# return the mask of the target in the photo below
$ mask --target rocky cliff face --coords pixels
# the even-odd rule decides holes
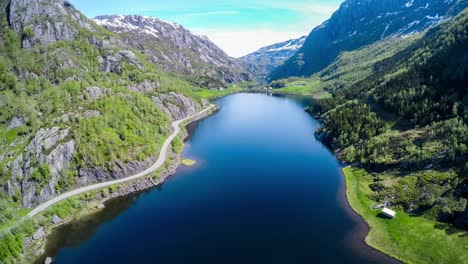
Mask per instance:
[[[166,22],[156,18],[135,15],[125,16],[114,16],[99,16],[93,19],[98,24],[113,32],[120,34],[127,45],[142,51],[147,55],[151,56],[151,61],[167,71],[176,72],[189,76],[192,81],[199,85],[215,88],[231,83],[234,83],[251,80],[251,76],[240,67],[239,62],[231,58],[207,38],[203,36],[199,36],[195,35],[180,25],[174,23]]]
[[[45,44],[53,43],[59,40],[73,41],[79,32],[79,27],[93,30],[93,27],[88,23],[87,19],[80,14],[68,1],[59,1],[39,0],[35,1],[27,0],[11,0],[9,6],[9,12],[8,16],[9,23],[15,32],[23,35],[23,47],[31,47],[36,44],[40,43]]]
[[[308,76],[323,69],[336,58],[339,53],[356,49],[387,37],[404,37],[424,30],[439,23],[449,17],[455,15],[468,6],[468,0],[351,0],[347,0],[340,6],[339,10],[334,13],[331,18],[313,30],[307,38],[302,48],[290,59],[272,73],[268,78],[273,79],[278,79],[291,76]]]
[[[240,59],[243,63],[245,68],[255,76],[261,81],[265,80],[266,77],[277,67],[284,63],[288,59],[292,56],[301,48],[305,41],[306,37],[305,36],[300,38],[288,40],[283,42],[264,47],[255,52],[242,57]]]
[[[47,200],[56,195],[56,185],[62,176],[61,172],[69,169],[75,150],[75,142],[71,137],[69,128],[52,127],[47,129],[41,129],[37,131],[34,137],[26,148],[24,154],[20,154],[14,161],[7,164],[6,167],[11,168],[12,174],[12,178],[7,185],[8,194],[11,196],[18,192],[22,194],[23,207],[27,208]]]

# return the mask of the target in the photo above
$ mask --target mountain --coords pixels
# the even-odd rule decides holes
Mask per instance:
[[[174,23],[166,22],[156,18],[136,15],[120,16],[122,15],[113,15],[111,16],[99,16],[92,19],[98,24],[110,31],[119,34],[124,42],[131,47],[142,51],[145,55],[149,56],[149,60],[157,65],[166,71],[175,72],[180,73],[195,84],[201,86],[212,88],[226,87],[229,84],[252,80],[250,75],[241,68],[238,61],[230,57],[205,36],[198,36],[193,34],[182,26]]]
[[[359,0],[346,0],[330,18],[319,26],[312,30],[301,49],[292,57],[270,74],[269,79],[274,80],[292,76],[309,76],[320,71],[330,64],[341,52],[354,50],[387,37],[406,37],[431,27],[455,15],[468,6],[468,0]]]
[[[244,62],[244,67],[255,76],[257,76],[258,79],[263,80],[278,66],[282,64],[299,50],[305,42],[306,36],[300,37],[302,38],[288,40],[283,42],[264,47],[253,53],[247,55],[240,58],[240,60]]]
[[[337,86],[331,85],[328,89],[332,96],[325,99],[320,99],[308,110],[315,115],[320,115],[323,121],[323,127],[318,130],[317,136],[330,146],[340,150],[336,153],[342,161],[365,169],[369,174],[372,202],[376,204],[387,203],[411,215],[420,216],[444,223],[452,227],[468,230],[468,177],[468,63],[467,59],[468,49],[468,8],[457,16],[444,22],[409,41],[405,39],[399,40],[405,42],[388,56],[362,56],[366,54],[376,54],[383,48],[388,50],[389,45],[395,46],[395,40],[372,44],[357,51],[341,54],[339,65],[347,66],[347,62],[351,62],[359,79],[345,78],[351,82],[344,82]],[[327,68],[327,76],[337,76],[332,72],[334,68]]]

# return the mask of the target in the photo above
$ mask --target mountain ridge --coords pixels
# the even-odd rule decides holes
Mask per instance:
[[[122,36],[125,43],[134,48],[144,51],[145,55],[150,56],[150,61],[167,71],[179,73],[187,79],[197,85],[212,88],[226,87],[228,84],[249,81],[253,78],[240,66],[239,60],[231,58],[223,51],[205,36],[200,36],[192,34],[189,30],[178,24],[165,21],[153,17],[137,15],[105,15],[93,18],[93,21],[109,30]]]
[[[307,38],[303,47],[293,56],[269,75],[269,80],[274,80],[294,76],[309,76],[323,69],[328,65],[343,51],[353,50],[387,37],[403,37],[423,31],[460,12],[468,5],[468,1],[462,0],[429,1],[425,0],[388,0],[384,1],[368,0],[347,0],[341,4],[340,8],[333,14],[331,18],[312,30]]]
[[[263,47],[256,51],[239,58],[243,63],[244,67],[255,76],[257,76],[257,79],[262,82],[265,82],[266,77],[277,67],[283,63],[293,55],[294,55],[296,51],[300,49],[305,42],[306,36],[301,37],[296,39],[291,39]]]

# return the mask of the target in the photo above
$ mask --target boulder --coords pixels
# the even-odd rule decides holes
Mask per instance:
[[[44,227],[41,226],[33,235],[33,239],[36,240],[43,238],[46,234],[45,235]]]
[[[52,223],[54,224],[58,224],[62,222],[63,220],[61,218],[54,214],[52,217]]]
[[[101,98],[104,94],[104,92],[102,88],[98,87],[88,87],[86,90],[88,94],[88,99],[91,103],[92,102],[97,99]]]

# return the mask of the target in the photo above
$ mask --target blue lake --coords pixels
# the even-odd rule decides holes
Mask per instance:
[[[302,109],[309,103],[304,99],[258,94],[237,94],[216,101],[222,107],[218,113],[190,126],[191,133],[182,156],[197,160],[197,165],[193,167],[182,167],[161,186],[145,192],[109,202],[105,210],[92,218],[80,223],[72,223],[57,230],[47,252],[56,256],[55,263],[382,263],[392,260],[365,246],[362,241],[366,231],[365,226],[348,207],[344,198],[343,180],[338,162],[331,152],[314,138],[314,132],[319,124]]]

